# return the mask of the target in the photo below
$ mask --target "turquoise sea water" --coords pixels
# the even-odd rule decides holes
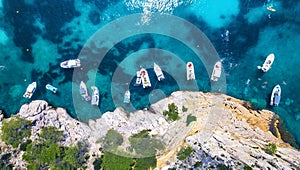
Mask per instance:
[[[297,1],[247,0],[197,0],[193,1],[173,0],[169,1],[125,0],[70,0],[66,1],[56,0],[49,1],[21,0],[1,0],[0,5],[0,67],[0,92],[0,109],[6,110],[7,116],[17,113],[21,105],[32,100],[41,99],[47,100],[53,106],[66,108],[72,116],[84,121],[100,117],[102,113],[113,110],[120,105],[128,110],[141,109],[178,90],[189,90],[212,91],[205,65],[202,60],[198,58],[189,43],[193,38],[188,38],[183,42],[169,35],[179,30],[178,36],[191,34],[186,24],[174,26],[172,20],[167,22],[163,21],[154,29],[165,34],[150,33],[134,34],[129,21],[103,35],[117,37],[124,31],[130,36],[113,43],[107,39],[101,37],[94,40],[92,36],[97,32],[103,30],[113,22],[132,14],[144,13],[137,26],[150,24],[154,17],[151,13],[171,14],[191,23],[205,34],[216,50],[223,63],[223,74],[226,78],[226,94],[249,101],[259,106],[273,111],[281,116],[290,132],[294,135],[299,145],[300,142],[300,122],[299,87],[300,77],[298,73],[299,69],[300,39],[300,18],[299,13],[300,5]],[[81,80],[87,83],[90,92],[90,86],[95,84],[100,90],[101,98],[99,107],[93,107],[88,103],[83,101],[78,93],[78,87]],[[144,90],[140,87],[133,86],[135,79],[135,73],[142,66],[148,69],[153,88]],[[270,93],[276,84],[280,84],[282,88],[282,98],[279,107],[273,108],[268,106]],[[82,67],[75,70],[78,74],[74,77],[73,71],[60,68],[58,63],[71,58],[80,58],[82,62]],[[256,67],[264,62],[265,57],[271,53],[275,53],[275,61],[269,72],[262,74]],[[188,60],[195,63],[196,82],[185,82],[185,64]],[[165,72],[166,81],[157,82],[152,68],[153,62],[157,62]],[[31,100],[22,97],[28,84],[34,81],[38,82],[38,87]],[[131,92],[132,106],[127,106],[122,103],[124,91],[129,88]],[[48,83],[58,87],[58,94],[52,94],[43,87]],[[273,6],[276,12],[267,11],[267,6]],[[248,78],[250,83],[246,85]]]

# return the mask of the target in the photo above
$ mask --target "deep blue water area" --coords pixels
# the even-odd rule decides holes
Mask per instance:
[[[42,99],[47,101],[55,107],[65,107],[73,117],[85,122],[100,117],[104,112],[111,111],[120,106],[129,111],[144,108],[178,90],[186,90],[210,92],[215,90],[210,82],[212,63],[208,63],[204,60],[206,47],[213,46],[218,55],[214,56],[222,60],[224,80],[219,85],[222,92],[240,99],[249,101],[258,108],[271,110],[280,115],[285,125],[300,145],[300,110],[299,87],[300,77],[298,73],[299,69],[300,39],[300,5],[298,1],[288,0],[284,1],[274,0],[216,0],[212,1],[200,0],[173,0],[169,1],[127,0],[69,0],[65,1],[57,0],[0,0],[0,109],[4,110],[8,116],[17,113],[22,104],[35,100]],[[80,81],[85,81],[91,94],[90,86],[95,85],[100,89],[101,97],[99,107],[95,107],[82,99],[78,90]],[[134,85],[136,78],[136,72],[141,67],[147,68],[150,78],[152,87],[147,89]],[[270,94],[275,84],[280,84],[282,89],[282,98],[279,106],[273,108],[269,106]],[[152,23],[157,17],[154,13],[171,15],[170,20],[165,21],[149,30],[144,32],[139,30]],[[275,53],[275,60],[270,70],[265,74],[256,68],[263,63],[269,53]],[[71,69],[62,69],[59,65],[63,60],[79,58],[82,64],[81,68]],[[195,66],[196,81],[186,81],[185,63],[192,61]],[[28,85],[36,80],[38,87],[30,101],[22,97]],[[118,25],[125,16],[142,13],[138,21],[134,23],[137,30],[132,30],[131,21]],[[165,81],[157,82],[153,68],[154,62],[160,65],[166,77]],[[192,33],[189,23],[193,25],[206,36],[194,45],[196,35]],[[131,104],[126,106],[123,102],[123,95],[128,88],[131,92]],[[44,88],[49,83],[58,87],[58,93],[54,94]],[[173,26],[177,21],[176,17],[186,20],[185,24]],[[276,12],[270,11],[266,8],[271,6]],[[110,41],[109,37],[115,37],[114,41]],[[100,37],[96,36],[98,32],[102,33]],[[204,52],[200,56],[197,50]],[[106,32],[106,28],[114,28]]]

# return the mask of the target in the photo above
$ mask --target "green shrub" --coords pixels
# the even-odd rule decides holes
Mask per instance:
[[[178,114],[178,107],[174,104],[176,103],[170,103],[172,104],[168,104],[168,111],[163,111],[163,115],[168,116],[169,119],[173,121],[180,119],[179,114],[178,116],[179,112]]]
[[[152,157],[140,158],[136,159],[135,165],[134,166],[134,170],[145,170],[154,169],[156,167],[157,161],[156,157],[154,156],[150,156]]]
[[[40,135],[40,139],[50,145],[50,144],[58,142],[62,140],[63,138],[63,131],[59,131],[56,127],[48,126],[50,127],[43,127]]]
[[[111,149],[109,150],[117,148],[119,146],[123,143],[123,136],[116,131],[112,129],[108,130],[108,131],[106,135],[103,143],[104,145],[103,149],[106,150]]]
[[[245,165],[244,168],[244,170],[252,170],[252,167],[248,165]]]
[[[190,146],[185,147],[187,148],[181,148],[177,155],[179,160],[184,160],[192,154],[193,150],[194,149]]]
[[[16,117],[17,118],[13,118],[9,121],[3,121],[2,132],[2,133],[1,137],[4,142],[11,145],[15,148],[23,141],[27,139],[27,138],[31,136],[31,122],[27,120]]]
[[[136,138],[130,137],[129,139],[131,146],[137,155],[145,157],[150,157],[156,155],[156,152],[159,150],[165,149],[163,144],[160,140],[153,138]]]
[[[102,159],[100,158],[98,158],[96,159],[95,160],[93,163],[94,167],[94,170],[100,170],[101,169]]]
[[[104,152],[104,154],[102,160],[103,161],[101,165],[103,169],[104,170],[127,170],[131,169],[131,165],[133,164],[133,159],[128,157],[124,157],[117,155],[114,154],[109,152]]]
[[[265,149],[266,153],[270,154],[271,155],[275,155],[275,154],[277,151],[277,146],[275,144],[271,143],[269,143],[269,144],[265,146]]]
[[[184,106],[182,106],[182,110],[183,112],[187,112],[188,110],[189,109]]]
[[[187,117],[186,124],[187,127],[191,122],[198,120],[197,119],[196,117],[191,115],[190,113]]]

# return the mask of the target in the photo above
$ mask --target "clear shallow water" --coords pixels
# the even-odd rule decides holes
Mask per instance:
[[[300,94],[299,85],[299,63],[300,17],[298,13],[300,5],[297,1],[244,1],[232,0],[224,2],[220,0],[216,1],[197,0],[193,1],[146,1],[92,1],[84,0],[62,1],[57,0],[36,2],[32,0],[19,1],[15,0],[2,0],[0,4],[0,65],[5,67],[0,69],[0,109],[5,110],[8,115],[16,113],[22,104],[30,101],[22,97],[28,84],[37,80],[38,88],[31,100],[40,99],[46,99],[52,106],[66,108],[72,115],[82,121],[99,117],[104,112],[113,110],[116,106],[122,106],[129,110],[141,109],[177,90],[192,90],[211,91],[208,75],[204,66],[192,49],[185,44],[171,37],[157,34],[147,34],[135,35],[122,40],[113,46],[104,57],[99,66],[90,58],[97,58],[98,54],[105,51],[98,42],[88,41],[94,33],[112,21],[127,15],[142,12],[157,12],[171,14],[187,20],[203,31],[216,49],[223,63],[226,80],[226,94],[253,102],[258,102],[261,107],[271,110],[279,114],[299,143],[300,139],[300,108],[298,95]],[[77,88],[80,80],[86,81],[88,88],[94,84],[100,89],[101,95],[100,108],[93,107],[88,103],[82,101]],[[135,80],[135,72],[140,66],[147,67],[153,87],[144,91],[141,87],[132,86]],[[59,62],[72,58],[76,58],[80,55],[82,62],[82,74],[74,80],[73,71],[59,68]],[[185,75],[185,65],[186,61],[194,61],[197,83],[182,82],[175,75]],[[279,107],[275,108],[268,107],[270,93],[275,84],[281,84],[282,90],[282,99]],[[275,63],[268,73],[262,74],[255,67],[262,64],[266,56],[271,52],[275,53]],[[152,68],[153,62],[157,62],[165,72],[166,80],[157,84]],[[128,87],[131,91],[132,106],[123,105],[123,94]],[[58,94],[52,94],[43,87],[49,82],[60,89]],[[170,33],[174,29],[162,24],[160,29]],[[141,23],[151,21],[151,15],[146,13]],[[185,25],[178,25],[178,29],[182,29],[182,34],[186,34],[190,31],[185,29]],[[277,11],[272,13],[265,8],[272,4]],[[88,53],[82,48],[87,46],[94,52]],[[230,32],[228,39],[224,37],[226,29]],[[122,29],[130,31],[129,26],[123,25]],[[250,79],[249,88],[244,84]],[[108,34],[118,34],[118,32],[108,32]]]

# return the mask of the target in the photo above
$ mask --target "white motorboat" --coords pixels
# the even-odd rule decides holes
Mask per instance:
[[[273,88],[270,101],[270,105],[273,106],[278,106],[280,102],[281,96],[281,89],[280,85],[277,85]]]
[[[130,92],[131,91],[127,90],[124,95],[124,101],[122,102],[126,103],[130,103]]]
[[[57,91],[57,88],[49,84],[48,84],[45,86],[47,90],[49,90],[54,93],[58,92]]]
[[[25,93],[24,93],[23,97],[26,98],[30,99],[35,91],[37,86],[37,84],[38,83],[34,82],[30,84],[29,84],[27,88]]]
[[[187,80],[195,80],[194,67],[193,63],[192,62],[188,62],[186,66],[187,76]]]
[[[213,71],[211,76],[211,80],[214,81],[218,81],[219,77],[220,79],[221,73],[222,65],[221,61],[217,61],[215,65],[214,66]]]
[[[142,80],[141,79],[141,75],[140,71],[138,71],[136,72],[137,76],[136,81],[134,85],[135,86],[139,86],[140,85]]]
[[[145,70],[147,69],[142,68],[140,71],[142,82],[143,88],[151,87],[151,84],[149,76],[147,71]]]
[[[82,66],[81,65],[80,60],[78,59],[71,59],[73,60],[68,60],[60,63],[60,67],[65,68],[74,68]]]
[[[91,98],[88,93],[88,91],[86,85],[83,81],[81,81],[79,90],[80,94],[84,99],[86,101],[90,101],[91,99]]]
[[[263,72],[267,72],[271,67],[274,61],[275,57],[274,53],[272,53],[268,55],[264,63],[263,62],[263,66],[257,66],[257,68],[262,70]]]
[[[154,65],[154,71],[157,77],[158,81],[160,81],[164,79],[165,79],[164,75],[160,67],[159,68],[159,64],[158,66],[155,62]]]
[[[92,92],[93,90],[92,95],[91,104],[94,105],[98,106],[99,104],[99,91],[97,87],[95,86],[91,86]]]

